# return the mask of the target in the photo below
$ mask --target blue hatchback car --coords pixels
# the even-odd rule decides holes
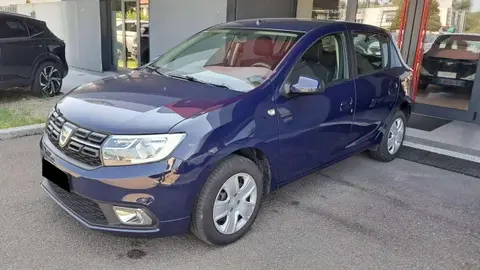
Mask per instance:
[[[198,238],[212,245],[226,245],[239,239],[247,232],[258,215],[262,201],[268,193],[314,171],[366,150],[370,151],[373,158],[384,162],[393,160],[402,144],[405,132],[405,125],[411,110],[410,88],[411,70],[402,59],[396,46],[387,32],[377,27],[346,22],[287,19],[263,19],[231,22],[215,26],[200,32],[146,65],[127,74],[108,78],[80,86],[60,100],[48,118],[45,132],[40,142],[44,180],[41,185],[50,196],[72,216],[89,228],[133,236],[169,236],[192,231]]]

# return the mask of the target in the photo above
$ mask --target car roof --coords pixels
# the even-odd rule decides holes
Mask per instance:
[[[451,36],[454,37],[463,37],[461,36],[468,37],[480,37],[480,34],[472,33],[442,33],[437,36],[439,37]]]
[[[42,22],[44,21],[39,20],[27,15],[16,13],[9,12],[5,11],[0,11],[0,16],[5,16],[21,18],[35,21]]]
[[[376,26],[352,22],[336,20],[323,20],[303,18],[261,18],[257,19],[251,19],[239,20],[220,24],[213,27],[214,28],[244,28],[270,30],[281,30],[285,31],[306,33],[318,27],[329,25],[348,25],[353,27],[351,28],[373,31],[377,31],[381,33],[387,33],[385,29]]]
[[[225,23],[217,25],[216,27],[221,28],[250,28],[261,29],[282,30],[296,32],[307,32],[319,26],[336,23],[344,23],[342,22],[322,20],[305,19],[291,18],[260,18],[258,19],[251,19],[239,20]]]

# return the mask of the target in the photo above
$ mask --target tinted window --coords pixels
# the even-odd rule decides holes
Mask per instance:
[[[389,38],[385,35],[374,33],[352,33],[353,37],[355,54],[357,63],[357,71],[359,75],[367,74],[379,70],[386,68],[389,64]]]
[[[347,77],[345,64],[344,66],[344,61],[342,36],[336,34],[328,36],[322,38],[309,48],[302,57],[296,64],[292,70],[287,80],[288,84],[295,84],[298,80],[300,76],[322,81],[326,84],[336,81],[346,79]]]
[[[435,42],[433,47],[441,49],[462,50],[470,51],[476,53],[480,53],[480,37],[476,36],[458,35],[453,36],[449,36],[445,35],[438,38]]]
[[[29,30],[30,36],[34,36],[39,34],[43,32],[43,30],[40,26],[30,23],[27,24]]]
[[[21,21],[16,19],[6,18],[8,19],[1,19],[0,22],[0,38],[9,38],[24,37],[28,37],[28,31],[25,24]]]

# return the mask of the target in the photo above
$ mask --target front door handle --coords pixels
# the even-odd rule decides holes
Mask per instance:
[[[354,98],[350,97],[348,99],[341,102],[340,107],[340,111],[346,111],[350,110],[350,112],[353,112],[353,99]]]

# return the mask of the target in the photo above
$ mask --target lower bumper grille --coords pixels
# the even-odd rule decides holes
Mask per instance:
[[[55,184],[50,182],[50,186],[56,197],[68,208],[83,219],[89,223],[96,225],[108,225],[108,221],[97,203],[95,202],[80,196],[74,193],[68,192],[64,190]]]

